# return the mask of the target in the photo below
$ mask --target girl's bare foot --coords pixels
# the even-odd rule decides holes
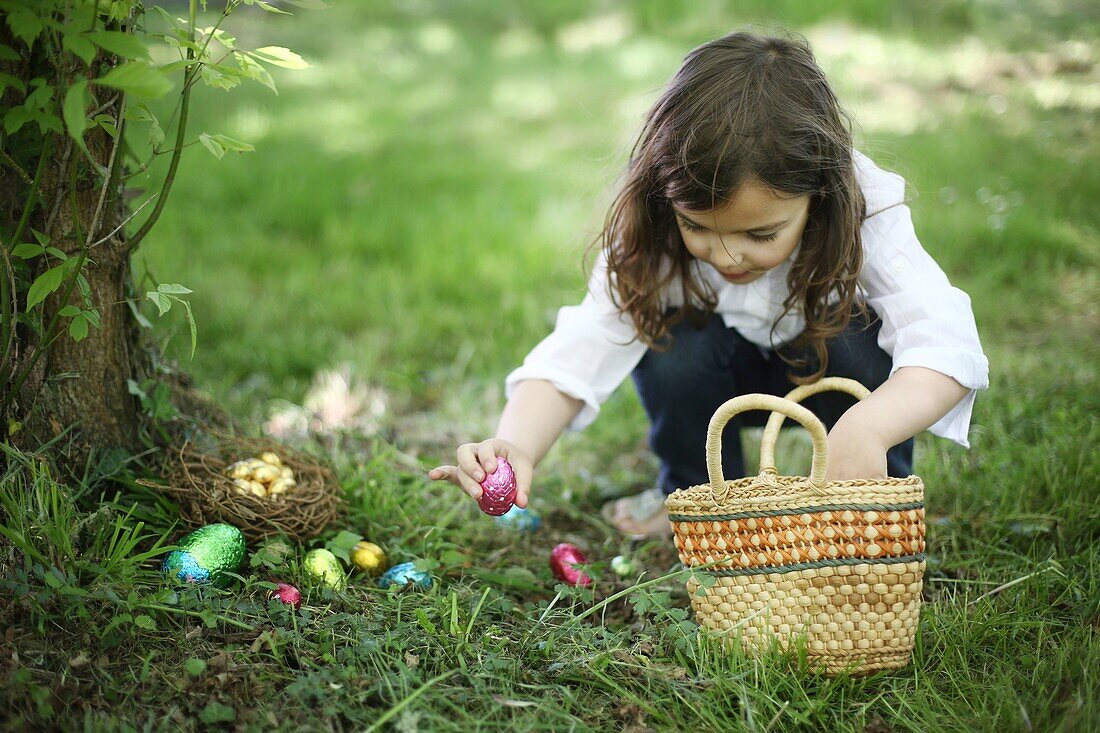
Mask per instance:
[[[601,514],[606,521],[622,533],[634,539],[645,539],[659,537],[667,537],[673,533],[664,504],[665,495],[659,488],[653,488],[636,495],[619,499],[606,503],[601,510]]]

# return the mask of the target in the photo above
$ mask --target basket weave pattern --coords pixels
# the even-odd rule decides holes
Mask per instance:
[[[918,624],[924,566],[925,534],[922,481],[918,478],[826,482],[825,426],[795,401],[823,389],[842,389],[862,398],[868,392],[855,382],[831,378],[793,391],[786,400],[766,395],[748,395],[726,402],[712,418],[707,448],[711,482],[675,492],[666,499],[681,561],[715,577],[714,585],[703,589],[695,579],[687,581],[693,608],[701,624],[739,643],[750,653],[770,647],[775,640],[785,647],[802,636],[812,665],[827,672],[846,670],[862,673],[904,666],[909,660]],[[777,410],[764,433],[759,476],[725,482],[721,474],[721,430],[730,417],[748,408]],[[774,444],[785,413],[807,426],[814,440],[814,464],[809,478],[778,476],[774,466]]]

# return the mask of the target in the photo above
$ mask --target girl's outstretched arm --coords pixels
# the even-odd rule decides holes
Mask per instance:
[[[527,507],[534,466],[540,462],[563,431],[579,413],[584,403],[561,392],[548,381],[532,379],[518,382],[504,409],[494,438],[477,443],[465,443],[457,449],[457,465],[444,465],[432,469],[428,475],[432,480],[446,480],[458,486],[476,500],[481,494],[479,483],[487,474],[496,471],[496,456],[506,457],[512,465],[517,485],[516,505]]]
[[[827,480],[837,480],[886,477],[886,451],[936,423],[967,395],[969,390],[950,377],[931,369],[913,366],[900,368],[868,397],[857,403],[842,415],[828,434],[829,461]]]

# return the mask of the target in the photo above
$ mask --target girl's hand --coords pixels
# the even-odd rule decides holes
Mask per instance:
[[[881,479],[886,477],[887,473],[886,453],[888,448],[877,433],[862,428],[857,422],[850,420],[846,422],[843,415],[830,431],[827,437],[829,463],[825,480]]]
[[[503,457],[511,464],[517,483],[516,505],[526,509],[533,471],[533,462],[523,451],[507,441],[495,438],[476,443],[466,443],[457,448],[457,465],[444,465],[431,469],[428,473],[428,477],[433,480],[445,480],[459,487],[475,500],[479,499],[482,493],[480,482],[484,480],[485,476],[494,472],[497,466],[497,457]]]

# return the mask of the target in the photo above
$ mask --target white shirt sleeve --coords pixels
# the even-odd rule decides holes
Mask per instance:
[[[860,282],[869,305],[880,318],[882,325],[878,338],[879,345],[892,356],[892,373],[905,366],[922,366],[950,376],[971,392],[946,415],[928,429],[933,433],[969,448],[968,432],[976,391],[988,387],[988,361],[982,350],[969,298],[966,293],[952,286],[943,271],[923,248],[916,237],[909,208],[902,203],[872,214],[864,223],[862,231],[865,260]]]
[[[582,410],[566,429],[580,431],[595,419],[601,405],[631,372],[645,354],[647,346],[637,338],[632,320],[615,307],[608,293],[608,273],[605,255],[601,252],[589,280],[587,295],[579,305],[563,307],[559,310],[554,330],[529,353],[521,366],[510,373],[505,379],[505,395],[510,397],[519,381],[530,379],[548,380],[561,392],[584,402]]]

